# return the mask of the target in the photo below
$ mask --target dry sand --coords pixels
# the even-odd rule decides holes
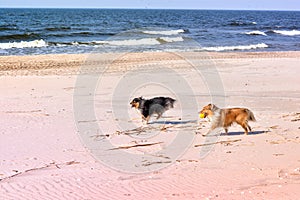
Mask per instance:
[[[238,199],[298,199],[300,195],[299,185],[300,181],[300,78],[300,52],[222,53],[145,53],[93,55],[52,55],[30,56],[0,56],[0,116],[1,129],[0,134],[0,199]],[[241,127],[234,126],[229,129],[229,135],[213,136],[202,136],[208,132],[209,122],[198,119],[197,112],[215,96],[222,95],[222,91],[211,91],[221,83],[224,90],[225,100],[223,105],[249,107],[255,114],[258,122],[249,122],[254,131],[248,135],[243,134]],[[169,95],[182,98],[173,109],[164,114],[165,118],[158,120],[152,119],[153,123],[147,126],[143,125],[138,112],[129,107],[130,98],[139,95],[150,97],[160,95]],[[94,93],[81,95],[93,96],[93,101],[85,101],[79,106],[95,105],[95,119],[89,118],[76,104],[76,98],[82,94],[80,88],[90,88],[89,82],[79,81],[80,77],[99,78]],[[176,137],[182,137],[182,132],[192,139],[188,146],[180,147],[181,155],[174,159],[158,153],[169,146]],[[124,156],[117,165],[108,163],[122,152],[135,156],[145,156],[144,160],[135,159],[123,163]],[[84,133],[77,129],[83,123],[87,129],[96,124],[101,127],[100,131]],[[193,95],[180,87],[181,81],[168,85],[168,80],[186,80],[188,88],[192,88]],[[110,142],[114,148],[122,147],[127,149],[116,150],[101,148],[104,142]],[[128,131],[127,127],[142,127],[145,132]],[[208,147],[208,155],[199,157],[204,147]],[[137,85],[140,76],[149,85]],[[193,99],[197,103],[196,108],[185,99]],[[95,149],[91,149],[86,140],[92,140]],[[182,116],[187,117],[190,121],[183,121]],[[153,159],[149,161],[147,155],[152,155]],[[102,155],[109,159],[103,162]],[[171,75],[167,69],[173,69]],[[156,80],[162,80],[159,85]]]

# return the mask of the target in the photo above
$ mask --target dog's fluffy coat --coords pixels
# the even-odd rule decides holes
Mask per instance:
[[[153,114],[157,114],[157,119],[159,119],[165,111],[169,110],[169,109],[174,107],[174,103],[176,100],[169,97],[157,97],[150,99],[145,99],[142,97],[137,97],[139,98],[134,98],[130,103],[131,106],[134,107],[140,111],[142,115],[142,119],[146,121],[148,123],[150,118]]]
[[[225,130],[226,135],[228,132],[228,127],[232,125],[235,122],[241,126],[245,130],[245,134],[248,134],[248,131],[251,131],[251,127],[248,125],[248,121],[256,121],[253,112],[246,108],[227,108],[221,109],[216,106],[216,105],[212,104],[208,104],[208,105],[203,107],[203,108],[200,112],[200,114],[203,114],[204,118],[208,118],[211,122],[211,130],[212,130],[218,127],[223,127]]]

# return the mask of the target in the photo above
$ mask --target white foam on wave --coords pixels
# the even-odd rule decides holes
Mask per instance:
[[[260,35],[267,36],[267,34],[261,31],[249,31],[251,32],[247,32],[244,34],[251,35]]]
[[[248,50],[260,48],[268,48],[268,45],[264,43],[259,43],[261,44],[252,45],[248,45],[232,46],[226,46],[210,47],[206,47],[202,48],[203,50],[212,51],[225,51],[242,50]]]
[[[289,31],[283,30],[279,31],[281,30],[275,30],[272,32],[279,34],[289,36],[293,36],[300,35],[300,31],[296,30],[294,30]]]
[[[185,31],[181,29],[177,30],[170,30],[154,31],[144,31],[142,32],[146,34],[157,35],[176,35],[182,33],[186,32]]]
[[[95,41],[92,43],[96,44],[100,44],[118,46],[130,46],[149,45],[158,45],[165,42],[169,43],[174,42],[179,42],[185,40],[181,37],[162,37],[158,38],[146,38],[138,39],[120,40],[114,40],[108,41],[110,40],[104,41]]]
[[[159,39],[169,43],[176,42],[181,42],[185,40],[181,37],[160,37]]]
[[[120,40],[116,40],[108,41],[110,40],[104,41],[95,41],[92,43],[99,44],[104,44],[116,46],[127,46],[144,45],[157,45],[161,43],[156,39],[154,38],[144,38],[142,39],[138,39]]]
[[[40,39],[40,40],[27,41],[15,42],[4,43],[0,43],[0,49],[4,49],[19,48],[27,48],[42,47],[46,47],[47,45],[47,44],[44,40]]]

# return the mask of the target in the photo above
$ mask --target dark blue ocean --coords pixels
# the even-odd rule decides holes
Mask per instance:
[[[130,51],[281,51],[300,50],[300,11],[233,11],[211,10],[172,10],[96,9],[2,9],[0,11],[0,55],[19,55],[65,53],[89,53],[95,51],[117,52]]]

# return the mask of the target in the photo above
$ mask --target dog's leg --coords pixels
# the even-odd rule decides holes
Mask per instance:
[[[248,123],[246,123],[247,127],[250,133],[252,130]]]
[[[150,116],[147,116],[145,120],[146,120],[146,124],[149,124]]]
[[[150,117],[151,116],[148,116],[146,117],[142,115],[142,122],[145,122],[147,125],[149,123]]]
[[[142,121],[145,121],[146,119],[146,117],[142,115]]]
[[[227,136],[228,134],[228,127],[224,127],[225,133]]]
[[[250,132],[253,130],[251,128],[248,123],[247,126]]]
[[[249,134],[248,133],[248,124],[246,123],[245,123],[241,124],[241,125],[245,131],[245,135]]]
[[[158,114],[156,119],[158,120],[160,117],[161,119],[162,113],[156,113]]]
[[[248,129],[250,133],[252,130],[251,131],[251,126],[249,126],[248,121],[247,119],[245,122],[246,127],[247,125],[247,131]],[[247,132],[248,134],[248,131]]]

